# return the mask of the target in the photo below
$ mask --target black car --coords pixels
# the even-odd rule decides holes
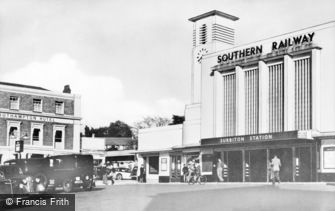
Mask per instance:
[[[65,192],[69,192],[73,190],[73,188],[80,187],[84,188],[86,190],[90,190],[94,187],[94,183],[93,172],[94,172],[93,165],[93,159],[92,155],[70,154],[72,155],[63,155],[53,156],[46,158],[49,162],[49,171],[47,175],[48,181],[48,188],[63,187]]]
[[[36,187],[43,186],[42,190],[54,190],[58,187],[63,187],[65,192],[69,192],[76,188],[82,187],[86,190],[91,190],[95,184],[93,178],[93,159],[92,155],[72,154],[67,155],[62,155],[52,156],[44,158],[26,159],[22,159],[6,161],[5,163],[9,165],[18,167],[22,169],[25,175],[31,176],[33,179]]]
[[[26,180],[27,178],[23,173],[22,169],[16,166],[0,165],[0,194],[17,194],[24,193],[26,192],[24,188],[25,185],[26,187],[27,182]]]

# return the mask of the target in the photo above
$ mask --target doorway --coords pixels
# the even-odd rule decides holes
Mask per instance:
[[[245,181],[248,182],[266,182],[267,180],[267,156],[266,149],[260,149],[258,150],[251,150],[245,151]]]
[[[295,181],[300,182],[308,182],[312,180],[312,171],[311,152],[311,148],[309,147],[299,147],[295,149]]]
[[[180,182],[181,180],[181,155],[175,155],[171,156],[171,182]]]
[[[242,151],[226,151],[228,152],[223,152],[223,158],[224,165],[223,174],[225,181],[230,182],[242,182],[243,180],[243,170]]]
[[[280,175],[280,180],[283,182],[292,182],[293,180],[293,156],[292,149],[290,148],[278,148],[274,149],[270,149],[270,158],[269,156],[270,162],[274,156],[275,154],[281,160]]]

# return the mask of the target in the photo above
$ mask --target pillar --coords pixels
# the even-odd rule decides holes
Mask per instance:
[[[244,86],[245,86],[244,82],[245,82],[244,78],[244,74],[243,70],[240,66],[236,66],[236,112],[236,135],[245,135],[245,90]]]
[[[269,124],[268,122],[269,120],[269,73],[268,68],[265,62],[263,61],[259,61],[258,65],[259,69],[259,129],[259,133],[266,133],[270,130],[268,128]]]
[[[284,131],[290,131],[295,130],[295,68],[293,59],[289,55],[285,55],[284,58]]]

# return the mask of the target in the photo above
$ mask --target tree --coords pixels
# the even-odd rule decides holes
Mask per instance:
[[[168,124],[170,125],[174,125],[181,124],[185,121],[185,117],[183,116],[173,115],[172,119],[172,123]]]
[[[146,116],[148,117],[143,118],[143,120],[139,121],[134,123],[133,132],[134,138],[137,139],[138,139],[138,130],[141,129],[156,127],[160,127],[169,125],[171,122],[171,120],[167,118],[155,116],[156,117],[152,117]]]
[[[155,127],[160,127],[168,125],[171,121],[170,119],[161,117],[148,117],[150,116],[146,117],[142,120],[138,122],[134,123],[134,127],[138,129],[150,128]]]
[[[85,136],[87,137],[91,137],[94,133],[95,137],[133,137],[133,134],[130,126],[123,122],[118,120],[118,121],[113,122],[112,121],[108,127],[90,128],[87,126],[85,126]]]

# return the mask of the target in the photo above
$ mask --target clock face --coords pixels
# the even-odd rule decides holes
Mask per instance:
[[[203,55],[209,52],[208,51],[206,48],[201,48],[198,52],[196,56],[196,58],[199,64],[200,63],[201,63]]]

